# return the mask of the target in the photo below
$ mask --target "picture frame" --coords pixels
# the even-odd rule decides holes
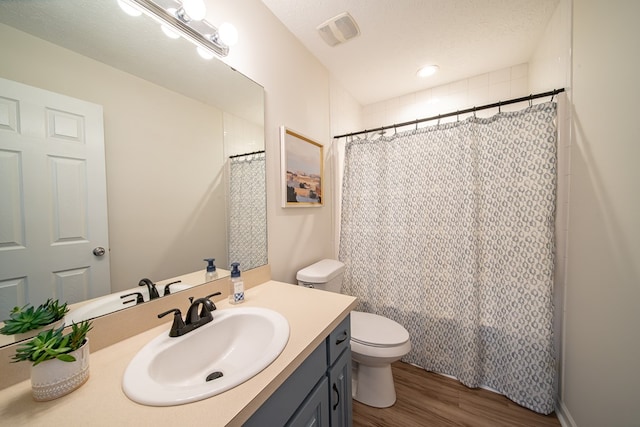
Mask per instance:
[[[282,207],[320,207],[324,205],[324,160],[323,145],[284,126],[281,126],[281,175]]]

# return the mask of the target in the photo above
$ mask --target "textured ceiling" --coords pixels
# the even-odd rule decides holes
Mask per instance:
[[[503,68],[528,62],[559,0],[294,0],[262,0],[280,21],[315,55],[344,87],[363,105],[395,97]],[[335,47],[329,47],[319,36],[315,28],[328,19],[345,11],[350,13],[359,26],[361,35]],[[427,64],[437,64],[440,68],[436,75],[426,79],[416,77],[417,68]]]

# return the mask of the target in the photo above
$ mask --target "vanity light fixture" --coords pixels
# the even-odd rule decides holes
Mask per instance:
[[[436,65],[428,65],[423,67],[422,67],[416,72],[417,76],[425,78],[434,74],[438,71],[439,67]]]
[[[164,33],[175,39],[175,34],[183,37],[197,46],[199,54],[205,59],[209,59],[215,55],[223,57],[228,55],[229,47],[236,43],[238,36],[235,27],[228,23],[224,23],[217,28],[204,19],[206,15],[206,7],[203,0],[117,0],[125,12],[128,6],[149,16],[160,24]]]

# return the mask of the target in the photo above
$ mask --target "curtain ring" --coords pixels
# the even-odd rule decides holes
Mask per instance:
[[[476,111],[476,106],[473,107],[473,112],[474,118],[477,118]]]
[[[415,131],[419,130],[418,129],[418,119],[416,119],[415,122]]]
[[[440,123],[441,115],[439,114],[437,118],[437,124],[439,127]]]
[[[534,95],[530,94],[529,99],[529,107],[532,107],[533,105],[533,96]]]
[[[459,110],[457,110],[456,113],[456,121],[459,122]]]
[[[498,112],[500,115],[501,111],[501,101],[498,101]]]
[[[554,91],[553,90],[552,95],[550,101],[551,102],[553,102],[553,100],[555,96],[556,92]]]

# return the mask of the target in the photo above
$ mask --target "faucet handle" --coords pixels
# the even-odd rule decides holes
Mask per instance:
[[[205,308],[209,313],[217,309],[214,302],[210,300],[210,298],[216,296],[221,295],[221,292],[217,292],[204,297],[204,300],[202,308],[200,313],[200,317],[206,316]]]
[[[208,295],[205,297],[211,304],[211,305],[209,308],[208,306],[210,312],[211,311],[216,310],[216,306],[215,303],[209,298],[214,297],[220,295],[222,295],[222,292],[217,292],[210,295]]]
[[[120,298],[122,299],[133,296],[136,296],[136,305],[144,302],[143,295],[139,292],[135,292],[124,295],[121,295]],[[123,304],[127,304],[134,301],[133,299],[129,299],[131,300],[123,301]]]
[[[185,324],[182,318],[181,310],[177,309],[171,309],[167,311],[159,314],[158,313],[158,318],[161,318],[171,313],[174,313],[174,317],[172,325],[169,334],[170,337],[176,337],[182,335],[185,328]]]
[[[169,283],[165,285],[163,293],[163,296],[167,296],[167,295],[171,294],[170,287],[170,285],[181,283],[181,280],[177,280]]]

